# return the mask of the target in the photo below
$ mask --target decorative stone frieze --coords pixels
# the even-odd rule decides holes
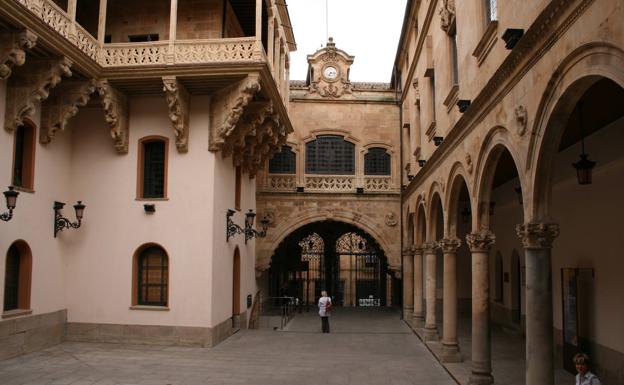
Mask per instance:
[[[97,81],[96,90],[101,98],[102,105],[105,112],[105,119],[110,128],[111,137],[113,138],[116,151],[119,153],[124,154],[128,152],[129,130],[129,110],[128,99],[126,95],[114,87],[106,80]]]
[[[306,190],[318,190],[322,192],[339,192],[350,191],[355,188],[354,182],[354,178],[349,176],[306,176],[305,181],[305,186]]]
[[[524,248],[529,249],[547,249],[552,248],[552,244],[554,240],[560,233],[559,225],[555,223],[527,223],[523,224],[516,225],[516,232],[523,244]]]
[[[443,238],[445,239],[441,239],[438,243],[438,247],[444,252],[442,253],[455,253],[457,250],[461,245],[461,240],[457,238]]]
[[[442,5],[439,12],[441,19],[441,28],[447,33],[451,33],[453,26],[455,22],[455,0],[443,0]]]
[[[190,96],[187,90],[178,80],[175,76],[162,77],[163,83],[163,89],[169,111],[169,117],[172,123],[176,140],[175,141],[178,152],[185,153],[188,151],[188,141]]]
[[[0,79],[5,80],[12,74],[12,67],[17,66],[21,66],[25,63],[26,55],[25,51],[34,47],[37,40],[37,35],[28,30],[26,30],[19,32],[4,32],[0,33]]]
[[[495,235],[488,230],[483,230],[478,232],[474,232],[466,235],[467,244],[472,252],[480,252],[487,253],[495,242]]]
[[[77,114],[79,107],[85,106],[96,89],[96,82],[92,80],[79,81],[72,80],[64,82],[52,92],[50,98],[42,105],[41,122],[41,128],[39,137],[40,143],[45,144],[50,143],[57,131],[64,131],[69,120]]]
[[[518,105],[514,111],[515,119],[517,126],[517,134],[522,137],[526,132],[528,120],[528,115],[526,107],[522,105]]]
[[[42,102],[48,98],[51,89],[60,84],[63,75],[68,77],[72,75],[70,68],[73,63],[65,57],[31,61],[20,67],[19,75],[17,72],[8,81],[6,104],[5,123],[5,129],[12,133],[18,126],[22,125],[25,118],[33,116],[36,109],[36,103]]]

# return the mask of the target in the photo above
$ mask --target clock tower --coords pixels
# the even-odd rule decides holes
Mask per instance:
[[[309,87],[309,94],[313,95],[315,94],[322,98],[349,98],[352,94],[352,85],[349,79],[349,73],[350,67],[353,63],[354,57],[341,50],[336,48],[333,38],[330,37],[325,47],[310,55],[307,58],[309,65],[307,84]]]

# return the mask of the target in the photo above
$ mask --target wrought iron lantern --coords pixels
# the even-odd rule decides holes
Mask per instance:
[[[13,210],[15,209],[16,205],[17,196],[19,195],[19,192],[15,191],[13,186],[9,186],[7,191],[3,192],[6,199],[6,205],[9,211],[1,214],[0,215],[0,219],[3,221],[8,221],[12,219],[13,215]]]
[[[592,171],[596,164],[597,163],[588,159],[589,154],[585,154],[582,113],[583,102],[578,102],[579,117],[579,121],[581,140],[581,149],[580,160],[572,164],[577,172],[578,183],[582,185],[592,184]]]
[[[444,137],[440,136],[434,136],[433,138],[435,146],[437,147],[441,145],[444,139]]]
[[[246,214],[245,225],[245,244],[249,240],[256,238],[261,238],[265,237],[269,222],[269,220],[265,217],[260,220],[261,230],[259,231],[253,228],[256,212],[255,214],[251,208]]]
[[[53,208],[55,217],[54,220],[54,237],[56,237],[58,232],[63,231],[61,230],[72,228],[76,229],[81,226],[81,222],[83,218],[84,210],[86,206],[79,200],[74,206],[76,218],[76,222],[72,222],[67,218],[62,216],[61,211],[66,204],[55,200]]]
[[[421,168],[425,166],[426,162],[427,161],[423,159],[419,159],[418,162],[418,163]]]

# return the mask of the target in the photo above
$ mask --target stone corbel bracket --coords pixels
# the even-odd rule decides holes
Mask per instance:
[[[455,0],[443,0],[441,8],[439,12],[441,19],[441,28],[448,34],[452,33],[452,28],[455,22],[456,13],[455,8]]]
[[[0,32],[0,80],[5,80],[11,75],[13,66],[21,66],[25,63],[26,55],[26,50],[30,50],[35,46],[37,39],[37,35],[28,30],[26,30],[19,32]]]
[[[249,75],[244,79],[231,86],[225,88],[217,92],[213,96],[211,106],[211,120],[209,140],[209,150],[213,152],[217,152],[225,148],[224,157],[234,147],[228,144],[234,136],[242,137],[234,134],[246,108],[261,89],[259,78],[257,75]]]
[[[41,144],[49,144],[58,131],[64,131],[70,119],[77,114],[79,107],[85,106],[96,89],[96,80],[74,81],[70,80],[60,85],[46,102],[42,106],[41,123],[41,127],[39,139]]]
[[[70,69],[72,61],[65,57],[53,58],[43,60],[31,61],[20,68],[20,74],[11,77],[8,81],[5,116],[5,129],[11,133],[18,127],[23,124],[24,119],[33,116],[36,109],[36,103],[45,101],[48,97],[51,89],[58,85],[61,82],[62,76],[70,77],[72,73]]]
[[[121,154],[128,154],[129,130],[129,108],[128,99],[126,95],[114,87],[106,80],[101,80],[97,82],[96,89],[101,98],[102,105],[105,113],[105,119],[110,128],[111,137],[113,138],[116,151]]]
[[[241,161],[245,169],[249,171],[250,175],[254,176],[257,172],[274,153],[280,151],[281,147],[285,144],[287,135],[285,127],[280,121],[279,116],[275,113],[270,113],[264,120],[255,130],[256,134],[247,144],[247,150],[242,155]]]
[[[178,152],[183,153],[188,152],[188,146],[190,95],[186,89],[175,76],[162,77],[164,88],[165,96],[169,111],[169,117],[172,123],[176,139],[176,145]]]

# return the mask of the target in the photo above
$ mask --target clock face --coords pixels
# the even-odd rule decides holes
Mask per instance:
[[[326,78],[332,80],[336,79],[338,74],[338,70],[333,66],[328,66],[327,68],[326,66],[323,72],[323,73]]]

